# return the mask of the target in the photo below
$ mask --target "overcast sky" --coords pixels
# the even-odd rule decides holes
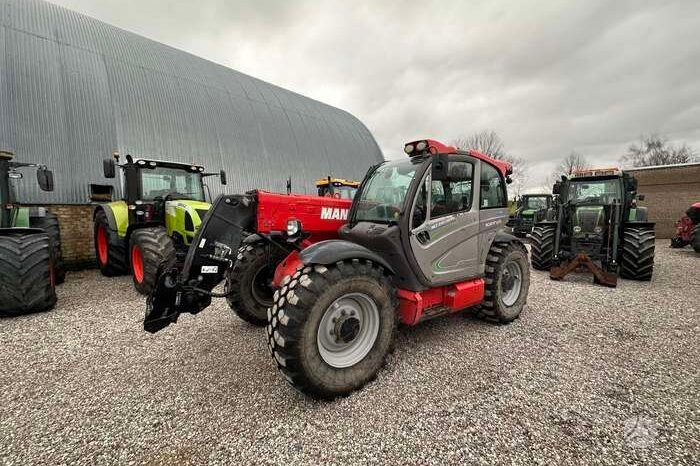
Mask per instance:
[[[53,2],[341,108],[360,118],[371,130],[388,158],[400,157],[403,141],[427,136],[447,141],[489,128],[501,135],[509,152],[529,160],[529,185],[538,185],[571,150],[578,150],[593,162],[609,167],[641,133],[657,132],[700,149],[700,1],[504,1],[372,1],[162,0],[52,0]]]

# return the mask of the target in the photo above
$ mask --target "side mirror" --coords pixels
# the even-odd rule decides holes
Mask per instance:
[[[434,181],[446,181],[449,177],[449,159],[447,154],[438,154],[433,156],[432,160],[431,175],[431,179]]]
[[[644,194],[641,194],[637,195],[637,200],[642,201],[646,200],[645,199],[645,195]]]
[[[116,174],[116,164],[114,160],[115,159],[104,159],[103,162],[103,167],[104,177],[107,178],[115,178]]]
[[[557,195],[561,194],[561,188],[562,184],[560,181],[556,181],[558,182],[555,182],[552,189],[552,193],[555,195]]]
[[[225,170],[220,170],[219,177],[220,175],[220,181],[221,185],[226,185],[227,183],[227,175]]]
[[[37,170],[37,180],[40,187],[43,191],[49,192],[54,190],[54,184],[53,173],[49,170],[44,167],[42,167]]]

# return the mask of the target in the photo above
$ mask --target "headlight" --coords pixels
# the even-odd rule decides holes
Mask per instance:
[[[410,155],[414,150],[414,146],[412,144],[408,144],[404,147],[404,151],[408,154]]]
[[[580,233],[582,230],[583,229],[579,226],[575,226],[573,229],[574,233]]]
[[[602,228],[600,227],[596,227],[595,226],[594,231],[596,234],[600,234],[602,232]]]
[[[287,236],[289,237],[293,237],[297,235],[302,229],[302,225],[300,221],[294,219],[290,219],[287,223]]]
[[[423,152],[427,147],[427,143],[425,141],[421,141],[416,144],[416,150]]]

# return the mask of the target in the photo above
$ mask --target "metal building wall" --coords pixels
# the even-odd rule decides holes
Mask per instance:
[[[40,192],[33,179],[22,180],[17,186],[21,199],[32,203],[87,203],[90,183],[108,184],[101,174],[101,160],[116,150],[122,154],[203,164],[211,171],[226,168],[229,178],[228,193],[254,188],[284,190],[287,176],[292,176],[294,191],[313,192],[313,180],[330,174],[350,178],[361,178],[368,167],[382,160],[382,153],[368,129],[349,113],[205,60],[41,0],[0,0],[0,147],[15,151],[17,160],[44,163],[55,171],[56,191],[50,195]],[[209,178],[213,194],[223,192],[216,179]]]

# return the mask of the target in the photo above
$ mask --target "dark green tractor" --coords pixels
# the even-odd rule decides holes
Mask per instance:
[[[41,207],[22,207],[18,205],[10,181],[23,179],[22,168],[37,168],[37,182],[43,191],[53,191],[53,173],[42,165],[13,162],[13,153],[0,150],[0,316],[7,317],[53,309],[56,302],[55,284],[63,282],[65,275],[61,250],[58,218]]]
[[[554,183],[553,192],[556,196],[553,219],[536,223],[531,234],[531,263],[534,269],[549,270],[551,279],[561,280],[569,273],[581,268],[586,268],[592,272],[596,283],[612,287],[616,286],[619,274],[622,278],[645,281],[651,280],[653,271],[655,247],[655,224],[648,222],[647,208],[637,206],[637,200],[643,200],[645,196],[637,195],[637,182],[635,178],[616,169],[582,171]]]
[[[547,215],[552,207],[552,202],[553,196],[550,194],[528,194],[520,197],[517,202],[517,206],[515,212],[509,219],[507,226],[511,228],[514,235],[518,237],[525,237],[532,232],[533,224],[547,219]]]

